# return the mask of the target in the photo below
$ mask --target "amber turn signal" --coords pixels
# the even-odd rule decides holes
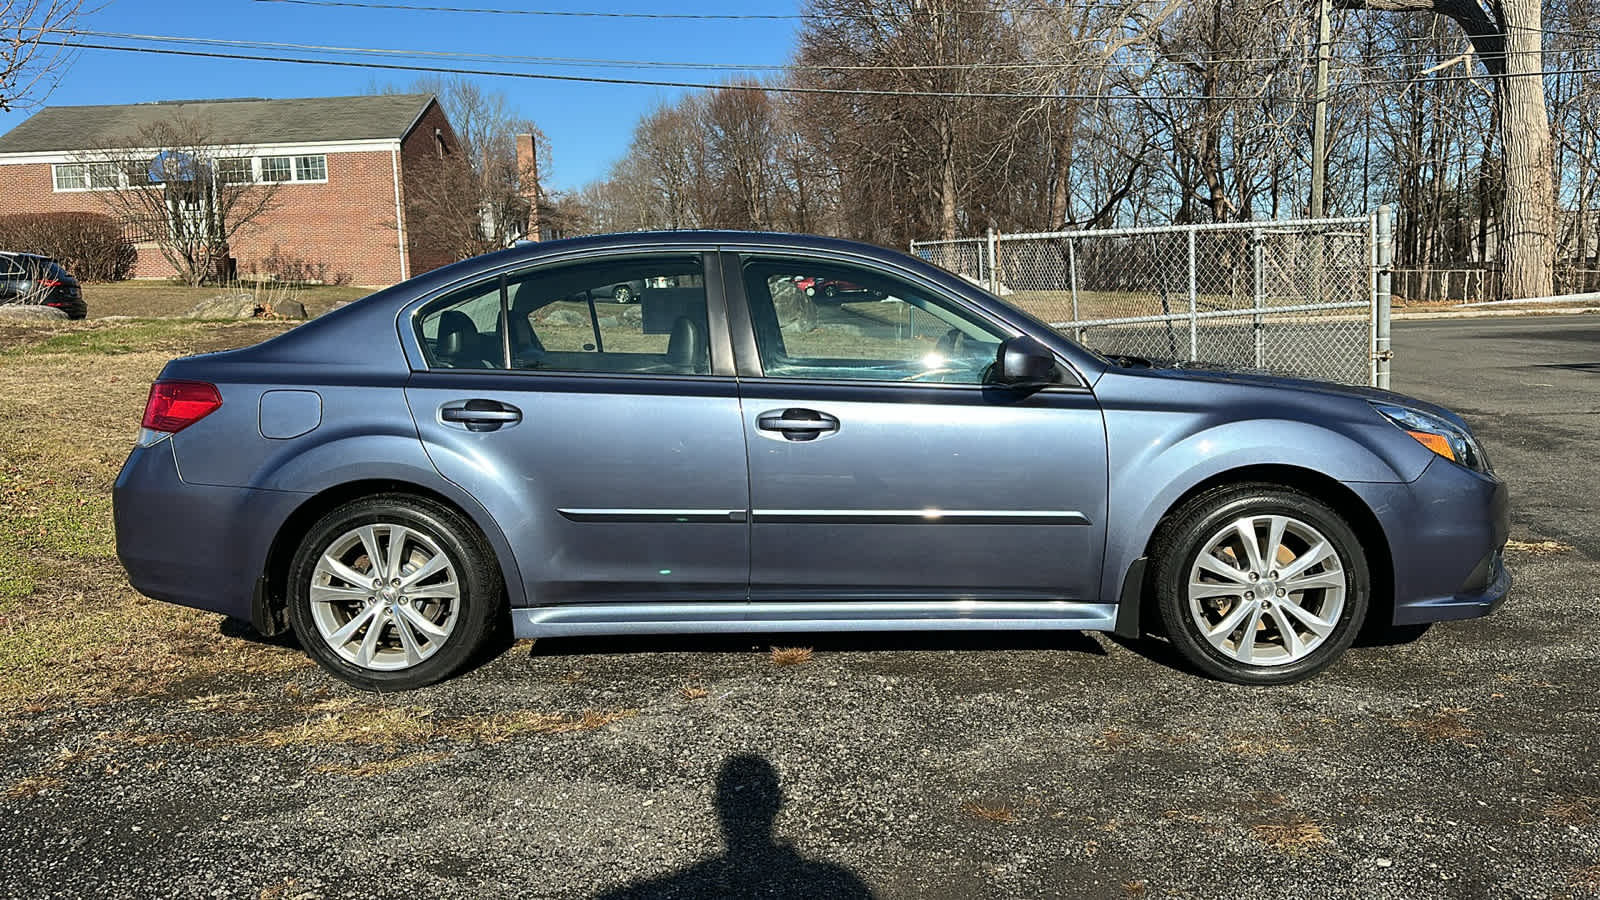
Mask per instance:
[[[1449,441],[1445,436],[1428,432],[1412,430],[1407,430],[1407,434],[1432,451],[1452,461],[1456,461],[1456,457]]]

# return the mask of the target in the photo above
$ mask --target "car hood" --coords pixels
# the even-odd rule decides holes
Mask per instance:
[[[1210,364],[1190,362],[1164,363],[1156,362],[1146,368],[1140,364],[1130,368],[1114,364],[1111,371],[1140,374],[1151,377],[1285,390],[1304,395],[1308,393],[1340,398],[1393,404],[1441,417],[1464,429],[1469,427],[1456,413],[1442,406],[1389,390],[1274,374],[1255,370],[1235,369]]]

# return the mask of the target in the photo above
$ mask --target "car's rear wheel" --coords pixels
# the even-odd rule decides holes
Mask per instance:
[[[366,690],[404,690],[439,681],[458,671],[489,636],[504,595],[500,573],[477,531],[458,513],[442,504],[409,495],[385,494],[354,501],[329,512],[311,528],[290,566],[290,618],[300,643],[314,659],[339,678]]]
[[[1366,555],[1350,525],[1332,508],[1306,493],[1275,485],[1249,484],[1220,488],[1195,497],[1172,516],[1153,549],[1156,595],[1165,632],[1186,661],[1212,677],[1245,684],[1278,684],[1301,680],[1327,667],[1350,646],[1366,614],[1371,580]]]
[[[618,285],[613,290],[613,294],[612,298],[615,303],[622,304],[626,304],[631,302],[633,298],[633,292],[630,286],[626,285]]]

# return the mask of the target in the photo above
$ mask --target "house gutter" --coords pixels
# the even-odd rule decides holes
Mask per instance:
[[[400,146],[397,142],[392,148],[391,153],[395,203],[395,210],[398,240],[397,245],[399,254],[401,282],[409,278],[407,259],[405,228],[400,180],[399,154]]]

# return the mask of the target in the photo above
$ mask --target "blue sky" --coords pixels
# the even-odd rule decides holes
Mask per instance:
[[[710,21],[467,15],[456,13],[313,7],[245,0],[114,0],[80,21],[78,27],[102,31],[403,49],[526,55],[729,63],[783,63],[793,50],[798,20]],[[81,51],[46,102],[52,105],[110,104],[198,98],[324,96],[365,93],[375,83],[409,84],[410,73],[245,61],[199,59],[101,51]],[[551,140],[553,157],[548,186],[571,189],[601,175],[625,152],[627,139],[640,115],[657,103],[675,97],[681,90],[655,87],[563,83],[510,78],[484,78],[484,85],[504,91],[521,114],[537,122]],[[585,3],[575,0],[390,0],[421,5],[671,13],[794,14],[800,0],[696,0],[692,6],[622,0]],[[696,82],[721,80],[728,73],[629,69],[584,70],[562,67],[539,71]],[[0,112],[0,134],[24,120],[28,111]],[[497,64],[466,62],[463,68],[498,69]]]

